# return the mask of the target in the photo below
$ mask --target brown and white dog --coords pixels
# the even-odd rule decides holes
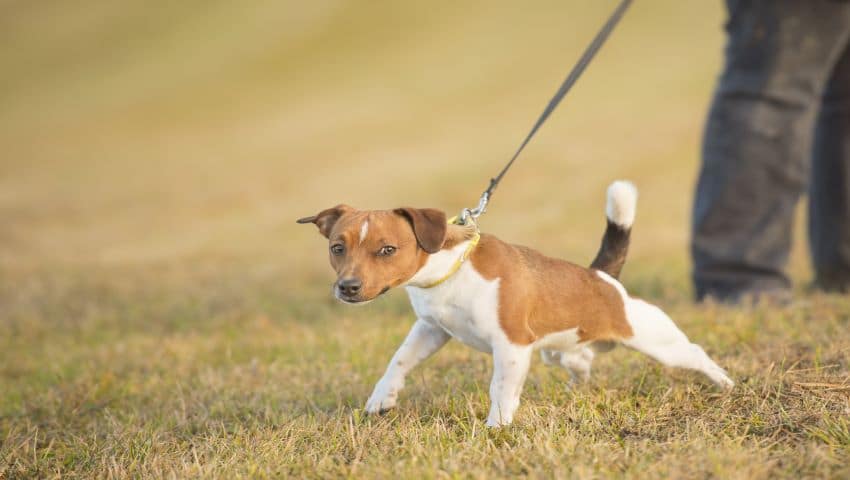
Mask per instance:
[[[366,411],[374,414],[395,406],[407,374],[452,338],[494,356],[494,370],[490,387],[491,406],[487,420],[487,426],[507,425],[512,421],[534,350],[540,349],[544,363],[564,366],[574,378],[587,379],[595,352],[609,350],[616,342],[642,352],[666,365],[700,371],[724,389],[734,386],[722,368],[709,358],[701,347],[691,342],[662,310],[640,299],[630,297],[617,278],[625,260],[636,207],[637,191],[630,182],[616,181],[608,188],[606,212],[608,223],[598,255],[588,269],[563,260],[547,257],[530,248],[508,244],[484,233],[477,244],[476,227],[447,224],[445,213],[434,209],[401,208],[383,211],[360,211],[342,204],[297,222],[314,223],[330,243],[330,261],[338,276],[333,288],[336,298],[347,304],[367,303],[392,288],[405,285],[417,319],[404,342],[398,349],[367,402]]]

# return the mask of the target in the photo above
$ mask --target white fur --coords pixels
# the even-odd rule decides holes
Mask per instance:
[[[413,308],[418,318],[442,329],[463,343],[476,349],[488,353],[493,352],[492,339],[505,336],[498,322],[498,295],[500,280],[486,280],[467,261],[456,273],[443,282],[431,288],[418,288],[412,280],[406,288]],[[414,279],[423,274],[429,283],[445,275],[455,260],[465,249],[465,245],[460,245],[449,251],[457,254],[453,256],[437,254],[432,255]]]
[[[359,243],[363,244],[362,243],[366,237],[368,233],[369,225],[368,220],[364,220],[364,221],[361,227],[359,237]]]
[[[406,375],[409,371],[443,346],[451,337],[440,328],[419,319],[414,325],[403,343],[392,358],[383,377],[378,383],[366,404],[366,412],[371,413],[376,413],[395,407],[398,393],[404,385]]]
[[[631,227],[634,222],[636,211],[636,206],[638,193],[636,188],[630,181],[619,180],[612,183],[607,190],[606,216],[611,221],[622,227],[627,228]]]
[[[405,286],[423,287],[434,283],[444,277],[450,270],[454,264],[463,254],[469,246],[469,241],[465,241],[460,243],[451,249],[441,250],[429,256],[426,262],[410,279],[405,282]],[[447,282],[453,279],[449,278]]]
[[[535,342],[535,346],[538,348],[561,351],[570,350],[576,347],[579,342],[579,338],[577,328],[571,329],[559,332],[548,334],[542,337]]]
[[[725,371],[709,358],[702,348],[698,345],[691,343],[687,337],[661,309],[642,300],[629,297],[624,288],[619,282],[604,272],[596,271],[599,276],[617,289],[623,299],[627,320],[633,331],[633,336],[623,341],[624,345],[647,354],[667,366],[691,369],[702,372],[720,387],[728,389],[734,387],[734,382],[727,376]]]
[[[406,288],[418,320],[405,341],[396,353],[367,403],[366,412],[373,413],[395,406],[398,391],[403,385],[407,372],[436,351],[451,337],[477,350],[494,354],[494,369],[490,388],[491,406],[487,421],[488,426],[499,426],[511,423],[529,367],[533,350],[543,348],[553,352],[564,352],[562,364],[576,375],[585,378],[589,372],[589,362],[574,359],[586,359],[586,347],[578,346],[578,336],[575,329],[544,336],[532,345],[522,346],[511,343],[499,323],[498,306],[500,279],[487,280],[477,272],[468,261],[457,272],[443,282],[431,288],[420,288],[443,277],[467,248],[468,241],[451,248],[431,255],[426,263],[408,282]]]
[[[590,373],[590,367],[595,353],[588,347],[579,343],[578,329],[574,328],[565,331],[549,334],[537,340],[534,344],[535,348],[541,348],[541,358],[546,365],[559,365],[567,369],[573,380],[588,380]]]
[[[436,351],[451,337],[475,349],[494,354],[494,370],[490,388],[491,407],[487,422],[490,427],[511,424],[530,363],[533,346],[519,346],[511,343],[499,324],[498,303],[500,279],[487,280],[476,271],[469,262],[464,263],[456,273],[441,283],[431,288],[421,287],[442,278],[467,248],[468,241],[451,248],[431,255],[425,265],[408,282],[406,288],[418,320],[405,341],[396,353],[367,403],[366,409],[370,414],[394,406],[398,391],[404,383],[407,372]],[[552,337],[549,341],[557,343],[559,339]]]
[[[548,365],[559,365],[566,369],[570,374],[573,381],[579,380],[584,381],[588,380],[590,375],[591,365],[595,355],[594,351],[590,348],[586,346],[578,346],[567,351],[546,349],[541,350],[541,358],[544,363]]]

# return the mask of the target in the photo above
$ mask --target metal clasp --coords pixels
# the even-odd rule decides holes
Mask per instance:
[[[458,223],[461,225],[466,225],[470,220],[474,222],[477,218],[485,212],[490,196],[489,192],[484,192],[480,198],[478,205],[474,209],[464,208],[458,216]]]

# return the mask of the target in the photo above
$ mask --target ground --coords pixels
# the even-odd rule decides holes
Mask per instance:
[[[451,344],[411,375],[397,411],[370,418],[362,410],[366,397],[413,320],[402,294],[375,305],[354,310],[332,303],[325,285],[310,283],[300,292],[280,292],[278,270],[242,274],[226,268],[191,277],[180,271],[108,271],[35,274],[25,280],[4,278],[5,323],[2,409],[2,471],[8,477],[168,476],[260,477],[267,476],[500,477],[524,474],[547,477],[689,477],[752,478],[845,477],[850,473],[850,404],[848,322],[850,303],[846,298],[811,295],[788,307],[727,308],[692,305],[684,291],[663,294],[657,298],[692,338],[703,344],[739,383],[731,393],[721,393],[697,374],[663,368],[641,355],[621,348],[600,357],[590,383],[569,386],[567,372],[535,363],[514,425],[497,431],[485,428],[490,358],[458,344]],[[627,282],[640,294],[651,294],[645,283]],[[661,277],[652,281],[663,286],[675,279]]]
[[[0,332],[0,478],[233,477],[579,477],[847,478],[850,474],[850,297],[811,292],[804,231],[798,227],[789,268],[796,296],[790,305],[721,306],[693,304],[687,253],[689,205],[697,169],[700,132],[722,52],[722,4],[664,1],[636,4],[577,86],[499,188],[482,223],[483,230],[579,263],[589,263],[604,230],[604,189],[613,178],[631,178],[641,191],[631,253],[621,279],[634,294],[658,304],[739,383],[730,393],[720,392],[697,374],[667,369],[623,347],[598,357],[590,382],[569,386],[566,372],[534,363],[514,425],[496,431],[485,428],[490,358],[453,342],[411,374],[397,410],[380,417],[365,417],[362,408],[376,380],[414,320],[402,290],[360,309],[333,301],[325,240],[295,219],[343,201],[362,208],[437,207],[452,213],[471,205],[517,144],[609,9],[603,2],[541,2],[533,8],[513,3],[433,2],[397,7],[397,3],[162,2],[84,0],[79,2],[0,2]]]

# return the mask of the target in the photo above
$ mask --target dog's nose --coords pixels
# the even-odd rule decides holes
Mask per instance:
[[[361,291],[362,284],[361,280],[357,278],[349,278],[338,281],[338,286],[340,293],[346,296],[353,296],[359,293],[360,289]]]

